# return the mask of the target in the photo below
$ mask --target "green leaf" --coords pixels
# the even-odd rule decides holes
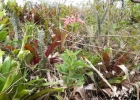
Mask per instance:
[[[106,48],[104,51],[104,52],[109,53],[111,49],[110,48]]]
[[[8,17],[4,18],[0,23],[2,24],[6,24],[7,20],[8,22]]]
[[[3,91],[8,88],[11,84],[13,80],[12,75],[9,75],[6,81],[2,90]]]
[[[8,33],[9,32],[3,31],[1,31],[0,34],[0,41],[4,41],[5,40]]]
[[[44,80],[44,78],[40,78],[40,79],[37,80],[37,79],[29,81],[30,82],[25,83],[24,89],[25,88],[26,88],[30,85],[34,84],[36,82],[40,82]]]
[[[100,58],[96,55],[92,56],[91,55],[89,59],[93,64],[97,64],[100,60]]]
[[[76,61],[77,61],[77,56],[73,54],[69,56],[71,57],[69,58],[71,58],[73,62]]]
[[[84,61],[80,60],[73,62],[72,66],[79,68],[82,68],[88,66]]]
[[[73,61],[77,60],[76,53],[77,55],[77,51],[75,54],[74,52],[67,49],[65,51],[66,57],[70,57],[72,61],[73,59]]]
[[[126,75],[122,77],[116,77],[112,79],[111,78],[108,82],[111,84],[115,84],[113,83],[119,84],[120,83],[127,78]]]
[[[0,30],[2,30],[4,26],[4,24],[1,24],[0,26]]]
[[[1,70],[2,74],[6,74],[3,76],[7,76],[9,71],[11,67],[11,57],[7,56],[3,63]]]
[[[84,84],[86,82],[79,80],[78,80],[76,84],[78,86],[80,86]]]
[[[0,83],[2,83],[6,81],[6,77],[4,77],[0,72]]]
[[[75,79],[84,80],[84,78],[82,74],[80,74],[72,73],[74,74],[68,77]]]
[[[93,76],[94,73],[91,71],[86,73],[85,74],[89,76]]]
[[[7,94],[4,92],[5,93],[1,92],[0,95],[0,100],[11,100],[9,99],[8,98],[8,94]]]
[[[31,53],[29,52],[31,51],[27,50],[22,51],[24,50],[20,50],[17,56],[19,59],[23,61],[25,57],[29,54]]]
[[[0,50],[0,69],[1,71],[1,67],[3,63],[3,55],[6,53],[4,51]]]
[[[60,55],[62,56],[61,57],[63,61],[63,63],[59,65],[58,64],[54,65],[59,69],[60,74],[61,73],[66,75],[63,75],[64,84],[69,87],[69,86],[73,86],[72,85],[76,83],[74,82],[79,82],[76,84],[83,84],[84,76],[83,78],[84,72],[81,72],[83,71],[79,69],[82,69],[87,66],[88,66],[85,62],[84,60],[78,60],[77,54],[81,51],[79,51],[73,52],[73,51],[66,49],[64,53]]]
[[[29,94],[32,90],[23,89],[22,91],[17,94],[17,97],[20,98],[27,94]]]
[[[9,70],[9,74],[14,74],[12,73],[16,74],[19,74],[20,72],[19,73],[20,69],[20,63],[17,61],[12,60],[11,65],[11,69]]]
[[[11,52],[15,55],[18,55],[19,51],[19,49],[15,49]]]
[[[60,84],[59,81],[55,81],[57,82],[47,82],[39,85],[36,87],[45,86],[52,85],[56,85]]]
[[[72,62],[70,58],[66,59],[65,59],[63,63],[63,64],[67,65],[65,66],[71,65]]]
[[[64,74],[67,74],[68,73],[68,69],[67,66],[63,65],[61,65],[59,69],[60,72]]]
[[[77,55],[83,50],[79,50],[74,53],[76,55]]]
[[[29,54],[25,56],[24,59],[27,64],[29,64],[32,59],[33,59],[34,55],[30,53],[27,53]]]
[[[33,100],[40,96],[41,96],[47,93],[54,92],[64,92],[64,89],[62,88],[55,88],[53,89],[46,89],[36,93],[28,98],[28,100]]]
[[[0,5],[0,17],[1,19],[4,15],[6,11],[5,10],[1,11],[1,3]]]
[[[12,92],[15,91],[13,92],[17,91],[17,96],[19,92],[20,93],[23,89],[28,89],[26,88],[25,88],[25,84],[23,84],[25,81],[24,76],[23,78],[20,72],[19,74],[17,74],[14,78],[12,86],[14,87],[12,91]],[[16,84],[16,88],[15,86]],[[28,84],[28,86],[29,86],[29,85]]]

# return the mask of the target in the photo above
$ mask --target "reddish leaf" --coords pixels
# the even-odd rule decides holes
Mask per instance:
[[[59,40],[60,42],[61,38],[61,33],[59,29],[53,29],[55,28],[52,29],[55,35],[54,34],[53,41],[58,41]]]
[[[27,43],[26,42],[25,49],[30,51],[34,56],[30,63],[34,65],[35,64],[39,63],[40,59],[38,54],[37,53],[37,52],[34,47]],[[36,40],[36,42],[37,42],[37,41]]]
[[[8,50],[13,51],[14,49],[14,47],[10,46],[5,46],[3,44],[1,50],[6,51]]]
[[[33,48],[30,44],[26,43],[25,48],[25,49],[30,51],[34,56],[37,56],[37,53],[34,47]]]
[[[54,29],[53,27],[53,31],[55,34],[54,38],[53,36],[53,41],[49,47],[45,50],[45,54],[47,58],[54,50],[57,46],[61,45],[61,33],[59,29]]]
[[[54,58],[50,58],[50,64],[59,63],[63,62],[62,61],[62,59],[58,57],[52,57]]]
[[[109,54],[108,56],[107,52],[103,52],[103,61],[104,59],[105,63],[109,63],[110,59]]]
[[[11,51],[14,50],[14,47],[10,46],[7,46],[5,47]]]
[[[45,54],[47,58],[54,50],[58,45],[60,45],[61,42],[59,41],[55,41],[45,50]]]
[[[42,19],[41,18],[39,14],[37,13],[37,9],[31,9],[31,12],[30,10],[31,14],[35,17],[33,17],[35,23],[38,24],[40,23]]]
[[[37,48],[38,46],[38,40],[34,39],[33,42],[34,47]]]
[[[34,57],[31,62],[31,64],[36,65],[34,64],[40,63],[38,62],[42,59],[39,58],[39,55],[38,57]]]

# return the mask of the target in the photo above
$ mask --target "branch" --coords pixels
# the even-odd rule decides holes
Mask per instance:
[[[131,2],[136,3],[140,3],[140,0],[130,0]]]
[[[110,83],[103,77],[103,74],[98,71],[92,64],[85,56],[84,59],[91,67],[101,78],[111,89],[114,93],[116,97],[117,96],[118,96],[116,92],[112,87]]]

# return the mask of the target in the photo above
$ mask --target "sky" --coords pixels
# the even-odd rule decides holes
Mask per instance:
[[[71,4],[76,5],[80,5],[81,3],[85,3],[89,1],[94,1],[92,0],[16,0],[19,5],[23,5],[25,3],[23,2],[30,1],[39,3],[42,2],[49,2],[50,4],[56,1],[59,3],[60,1],[60,3],[64,3],[68,5]],[[5,0],[5,2],[7,1],[9,0]]]
[[[72,5],[80,7],[81,5],[82,4],[90,1],[92,4],[94,0],[16,0],[19,6],[20,5],[25,5],[23,4],[27,1],[38,2],[36,3],[46,2],[50,4],[53,4],[54,2],[63,3],[67,5],[73,4]],[[121,3],[122,2],[118,1],[116,6],[119,8],[121,7]],[[9,0],[4,0],[5,2]],[[105,1],[107,0],[102,0]]]

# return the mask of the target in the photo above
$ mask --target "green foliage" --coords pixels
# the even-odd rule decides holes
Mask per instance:
[[[9,32],[3,31],[1,31],[0,34],[1,38],[0,36],[0,41],[4,41],[5,40],[8,33]]]
[[[97,65],[101,60],[101,59],[98,55],[91,52],[88,52],[84,50],[83,50],[79,53],[83,56],[87,56],[85,57],[91,61],[93,65]]]
[[[139,51],[140,45],[139,41],[140,13],[140,4],[133,4],[130,2],[126,2],[124,8],[118,8],[114,5],[110,5],[106,2],[102,2],[102,0],[95,0],[93,4],[86,5],[80,9],[76,7],[71,6],[67,6],[62,4],[55,6],[49,6],[46,4],[35,5],[27,3],[22,7],[18,6],[16,2],[10,0],[4,6],[0,4],[0,100],[25,100],[42,99],[43,97],[47,97],[52,96],[55,98],[62,100],[67,98],[62,98],[70,93],[72,87],[74,91],[73,94],[78,91],[80,94],[84,93],[81,88],[76,90],[75,86],[84,86],[91,83],[101,88],[100,90],[107,88],[104,83],[102,85],[102,79],[98,77],[98,74],[94,73],[91,69],[82,58],[81,56],[85,56],[99,71],[104,77],[112,85],[122,85],[130,80],[132,84],[140,80],[138,79],[133,80],[132,76],[138,76],[137,71],[134,70],[140,70],[139,55]],[[79,18],[83,20],[84,24],[82,25],[76,22],[76,23],[71,24],[66,28],[60,27],[68,23],[71,23],[70,20],[66,21],[64,24],[59,20],[64,17],[74,15],[79,13]],[[94,88],[89,86],[90,90],[94,90]],[[123,65],[125,66],[118,67],[118,65]],[[1,8],[5,9],[2,12]],[[132,75],[128,74],[129,71]],[[81,98],[82,100],[87,98]],[[61,83],[63,80],[64,84]],[[82,51],[77,51],[80,49]],[[71,97],[71,94],[68,98]],[[32,77],[34,78],[32,81]]]
[[[28,100],[32,100],[35,99],[40,96],[47,93],[56,92],[63,92],[64,91],[63,88],[57,88],[53,89],[45,89],[37,93],[32,96],[29,97]]]
[[[0,41],[4,41],[6,38],[8,34],[9,33],[5,30],[5,28],[6,30],[5,25],[8,19],[6,18],[2,19],[4,17],[5,13],[5,10],[1,11],[0,12],[0,19],[1,19],[3,20],[0,20]]]
[[[2,11],[0,11],[0,18],[4,18],[2,17],[4,16],[6,11],[4,10]]]
[[[14,100],[18,100],[25,97],[26,96],[30,95],[34,90],[34,88],[40,87],[42,86],[46,87],[46,86],[55,84],[59,84],[59,82],[55,82],[54,84],[54,82],[50,83],[43,81],[46,79],[42,78],[37,79],[39,78],[37,78],[28,82],[25,81],[26,75],[28,74],[25,72],[26,74],[22,73],[21,64],[20,63],[22,62],[13,59],[11,56],[9,56],[3,57],[5,56],[5,52],[0,50],[0,100],[7,99],[5,100],[10,100],[11,97]],[[60,88],[56,89],[49,89],[43,90],[38,93],[34,94],[36,95],[30,96],[30,98],[34,98],[49,92],[53,92],[54,91],[58,92],[58,91],[62,92],[63,90],[63,88]],[[23,51],[23,54],[21,54],[21,57],[24,57],[26,52],[27,51]],[[32,89],[29,89],[29,85],[30,87]],[[32,88],[33,83],[34,85]],[[4,60],[2,59],[5,58]],[[25,57],[24,59],[26,60]],[[21,60],[23,60],[22,58]],[[27,83],[24,83],[25,82]]]
[[[126,75],[121,77],[116,77],[109,80],[109,83],[114,84],[118,84],[125,80],[126,79]]]
[[[88,66],[81,58],[79,61],[77,56],[80,51],[73,52],[73,51],[66,49],[64,53],[60,55],[62,56],[61,57],[63,61],[63,63],[59,65],[57,64],[56,66],[63,75],[63,79],[66,86],[67,85],[69,87],[75,85],[73,84],[80,85],[84,84],[84,74],[87,66]]]
[[[0,80],[0,93],[1,97],[5,97],[5,95],[7,99],[9,96],[13,96],[11,95],[6,94],[9,92],[9,94],[16,92],[14,90],[16,84],[18,89],[18,85],[22,84],[22,77],[20,69],[20,65],[19,61],[14,60],[12,57],[8,56],[7,55],[3,61],[3,59],[5,54],[6,53],[0,50],[0,60],[1,58],[0,67],[0,77],[1,75]],[[8,91],[11,90],[11,92]]]
[[[8,13],[9,11],[9,15],[11,15],[15,13],[17,15],[19,15],[21,11],[22,8],[19,6],[18,5],[16,1],[17,0],[8,0],[7,4],[2,7],[5,9]]]

